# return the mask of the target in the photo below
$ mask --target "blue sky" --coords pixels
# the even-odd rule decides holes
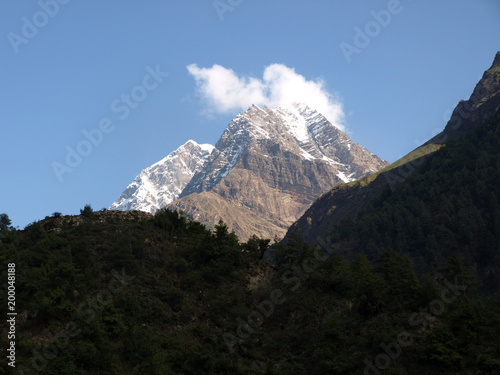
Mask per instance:
[[[386,160],[393,161],[428,139],[444,126],[449,112],[459,100],[466,99],[500,47],[500,2],[496,0],[444,0],[437,2],[419,0],[361,1],[321,0],[107,0],[54,0],[26,1],[3,1],[0,7],[0,212],[5,212],[21,228],[56,211],[75,215],[87,202],[97,209],[109,206],[141,170],[159,160],[190,138],[202,143],[215,143],[230,120],[246,103],[243,99],[229,105],[214,92],[224,83],[218,82],[210,89],[186,68],[193,63],[200,70],[213,74],[213,65],[219,65],[228,78],[237,79],[231,93],[252,81],[262,86],[265,68],[275,64],[298,80],[314,85],[342,112],[341,124],[354,140]],[[79,157],[67,160],[69,149],[80,151]],[[54,165],[67,167],[55,173]],[[262,90],[272,99],[268,86]],[[86,141],[85,131],[95,142]]]

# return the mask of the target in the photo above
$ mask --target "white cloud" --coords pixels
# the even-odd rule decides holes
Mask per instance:
[[[189,73],[194,77],[198,92],[206,104],[209,113],[228,113],[247,109],[253,104],[275,108],[281,105],[285,105],[295,102],[302,102],[319,111],[333,124],[343,130],[344,112],[341,102],[326,90],[324,82],[320,80],[308,80],[293,69],[281,64],[274,64],[267,66],[264,70],[263,78],[247,77],[240,77],[232,70],[219,65],[214,65],[210,68],[200,68],[195,64],[187,66]]]

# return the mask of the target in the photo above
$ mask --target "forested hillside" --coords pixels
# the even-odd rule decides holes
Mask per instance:
[[[371,259],[376,259],[386,248],[411,255],[420,276],[429,272],[451,256],[460,256],[468,266],[473,268],[484,284],[483,289],[494,291],[500,288],[500,169],[500,115],[461,139],[452,141],[435,153],[413,174],[393,187],[389,184],[359,212],[356,218],[346,218],[328,232],[323,233],[323,238],[336,244],[342,253],[348,256],[364,251]]]
[[[389,374],[489,374],[500,371],[500,343],[497,333],[500,328],[500,295],[478,296],[473,271],[466,268],[458,257],[444,258],[438,276],[417,279],[409,257],[389,250],[382,253],[374,263],[361,253],[350,262],[329,247],[319,251],[310,248],[295,235],[287,244],[274,244],[282,263],[273,268],[260,258],[270,241],[254,238],[241,245],[222,222],[212,232],[174,212],[163,211],[154,216],[134,213],[94,212],[87,207],[81,216],[72,217],[55,215],[19,231],[5,225],[1,232],[0,251],[2,264],[15,263],[17,296],[16,371],[21,374],[354,374],[385,372]],[[2,333],[3,347],[8,348],[5,324]]]

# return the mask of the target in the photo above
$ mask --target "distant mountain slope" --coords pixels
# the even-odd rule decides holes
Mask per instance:
[[[289,106],[273,109],[253,106],[232,120],[217,143],[204,168],[193,177],[181,194],[180,199],[170,204],[170,208],[182,210],[195,219],[207,223],[217,222],[221,217],[243,240],[254,234],[265,237],[283,236],[286,230],[318,196],[337,184],[355,180],[372,173],[388,164],[354,142],[318,112],[301,103],[295,103]],[[224,199],[224,204],[214,205],[214,200]]]
[[[282,237],[288,228],[316,198],[336,185],[361,178],[383,168],[387,163],[353,141],[318,112],[301,103],[293,103],[276,109],[262,108],[254,105],[231,121],[215,146],[201,146],[190,140],[163,160],[142,171],[110,208],[120,210],[140,210],[152,212],[165,207],[183,211],[188,215],[204,223],[213,225],[221,219],[243,240],[254,234],[263,237]]]
[[[500,283],[500,238],[500,210],[498,204],[500,200],[500,154],[499,118],[500,98],[500,53],[497,53],[493,66],[486,72],[469,100],[460,102],[443,132],[403,158],[373,175],[356,182],[338,186],[317,200],[290,229],[288,234],[298,231],[309,244],[324,246],[335,242],[340,251],[351,256],[361,250],[374,257],[388,247],[412,254],[418,265],[418,270],[424,272],[452,254],[462,254],[471,266],[481,269],[480,275],[484,278],[492,277],[498,280],[494,284]]]

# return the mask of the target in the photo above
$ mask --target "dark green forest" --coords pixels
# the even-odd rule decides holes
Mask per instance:
[[[388,184],[381,194],[366,205],[356,218],[344,220],[326,235],[329,241],[337,243],[345,255],[355,254],[363,250],[372,260],[388,249],[410,255],[419,275],[425,275],[454,256],[461,258],[465,265],[471,268],[482,284],[480,289],[486,292],[500,291],[500,125],[500,116],[498,115],[486,124],[468,133],[465,137],[449,142],[424,162],[411,176],[396,184],[393,190]]]
[[[212,232],[176,212],[162,211],[154,216],[129,218],[84,209],[79,217],[62,217],[58,214],[20,230],[13,229],[7,223],[1,231],[0,251],[2,264],[16,263],[17,317],[17,366],[13,373],[26,374],[375,374],[492,374],[500,372],[500,294],[479,295],[476,273],[464,265],[462,257],[453,255],[444,260],[436,272],[423,278],[417,277],[411,256],[388,249],[372,262],[362,251],[349,260],[333,248],[311,249],[296,234],[286,244],[255,238],[241,244],[221,221]],[[281,263],[273,267],[262,259],[262,253],[272,245]],[[2,345],[7,348],[6,335],[2,334]],[[2,366],[3,373],[12,373],[12,369]],[[2,271],[2,280],[7,278],[7,268]]]

